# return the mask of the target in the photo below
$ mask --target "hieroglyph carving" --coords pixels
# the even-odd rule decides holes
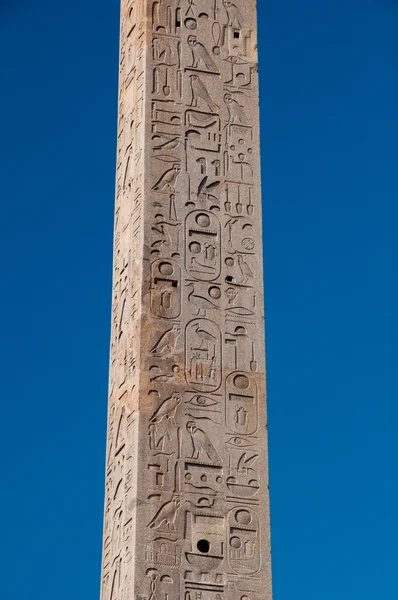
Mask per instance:
[[[258,91],[255,0],[122,0],[112,319],[103,560],[101,600],[271,600],[268,480],[265,390]]]

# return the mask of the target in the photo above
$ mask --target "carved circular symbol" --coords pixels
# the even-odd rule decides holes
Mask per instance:
[[[218,56],[219,54],[220,56],[220,47],[216,46],[214,47],[213,48],[213,54]]]
[[[197,23],[195,19],[191,18],[187,18],[185,21],[185,27],[190,30],[195,30],[197,27]]]
[[[233,384],[234,382],[235,387],[242,390],[247,389],[249,388],[250,384],[250,382],[248,378],[244,375],[237,375],[234,379]]]
[[[229,257],[225,259],[225,264],[230,267],[234,266],[234,259],[230,257]]]
[[[170,276],[171,275],[172,275],[174,270],[172,264],[167,262],[161,262],[159,266],[159,270],[161,274]]]
[[[192,242],[189,246],[190,251],[194,254],[199,254],[201,251],[201,244],[197,242]]]
[[[216,479],[216,481],[218,484],[222,484],[223,482],[223,478],[220,476],[219,475]]]
[[[209,227],[210,223],[210,219],[208,215],[203,213],[200,213],[200,214],[196,216],[196,223],[201,227],[205,228]]]
[[[230,540],[230,546],[234,548],[234,549],[238,549],[241,547],[242,543],[240,538],[238,537],[232,537]]]
[[[209,296],[214,299],[220,299],[221,295],[221,290],[217,287],[214,286],[209,289]]]
[[[201,481],[203,482],[207,482],[207,478],[208,479],[206,475],[202,475],[201,477]]]
[[[253,250],[255,246],[255,243],[253,239],[251,238],[244,238],[242,241],[242,246],[247,250]]]
[[[188,482],[189,481],[192,479],[192,475],[189,473],[188,472],[185,476],[185,478]]]
[[[242,525],[246,526],[250,524],[252,520],[252,517],[250,513],[246,510],[240,510],[236,512],[235,517],[236,522]]]
[[[206,406],[206,398],[202,396],[198,396],[197,400],[197,404],[203,406],[201,405]]]
[[[199,540],[197,543],[197,549],[202,553],[208,553],[210,549],[210,543],[207,541],[209,540]]]

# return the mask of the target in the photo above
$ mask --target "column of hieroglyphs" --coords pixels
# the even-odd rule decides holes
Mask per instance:
[[[117,183],[116,202],[112,335],[102,589],[102,600],[271,600],[271,582],[263,313],[263,293],[256,13],[254,0],[122,0]]]

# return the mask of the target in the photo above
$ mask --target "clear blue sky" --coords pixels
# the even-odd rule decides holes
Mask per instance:
[[[261,0],[259,13],[264,203],[264,225],[273,553],[275,600],[397,600],[398,591],[397,543],[398,531],[397,435],[398,179],[398,5],[396,0]],[[99,600],[109,328],[118,59],[118,0],[20,0],[0,0],[1,261],[2,269],[0,308],[2,317],[1,376],[2,415],[0,424],[2,541],[0,600]]]

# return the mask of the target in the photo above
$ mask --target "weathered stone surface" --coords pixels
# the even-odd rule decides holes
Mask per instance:
[[[102,586],[101,600],[271,600],[271,584],[263,306],[256,11],[255,0],[122,0],[112,331]]]

